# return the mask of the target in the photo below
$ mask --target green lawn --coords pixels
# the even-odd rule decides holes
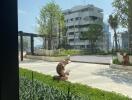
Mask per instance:
[[[61,49],[57,51],[53,54],[49,56],[54,56],[52,57],[56,56],[54,57],[58,56],[62,56],[73,55],[111,55],[111,52],[107,53],[106,53],[103,51],[98,51],[95,53],[93,53],[89,50],[78,50],[72,49],[64,50],[66,49]]]
[[[33,72],[33,78],[39,81],[52,87],[54,87],[66,93],[67,93],[69,86],[70,88],[70,92],[74,94],[82,97],[86,99],[83,100],[132,100],[132,99],[129,98],[120,94],[119,94],[112,92],[108,92],[98,89],[94,88],[84,85],[82,85],[78,83],[73,83],[75,84],[65,81],[54,81],[52,78],[52,76],[42,74],[37,72]],[[28,79],[32,79],[32,71],[24,69],[21,69],[21,67],[19,71],[20,75],[20,76],[24,76],[28,78]]]

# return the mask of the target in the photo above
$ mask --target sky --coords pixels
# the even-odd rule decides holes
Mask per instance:
[[[47,3],[51,1],[51,0],[18,0],[18,30],[21,31],[32,33],[37,33],[37,22],[36,18],[39,17],[40,12],[41,8],[47,4]],[[113,0],[53,0],[54,1],[59,5],[62,10],[70,9],[71,8],[77,5],[82,5],[93,4],[93,5],[102,9],[103,9],[104,18],[104,22],[107,23],[109,22],[107,21],[110,14],[112,14],[114,11],[114,7],[113,9],[112,4]],[[113,35],[113,32],[110,28],[110,31]]]
[[[47,3],[51,1],[52,0],[18,0],[18,24],[19,32],[21,29],[21,31],[33,33],[37,33],[36,26],[37,26],[37,22],[36,18],[39,16],[41,8],[47,4]],[[113,0],[54,0],[60,7],[63,10],[69,9],[76,5],[82,5],[93,4],[93,5],[102,9],[103,9],[104,18],[104,22],[107,22],[108,17],[113,11],[114,13],[114,9],[111,4]]]

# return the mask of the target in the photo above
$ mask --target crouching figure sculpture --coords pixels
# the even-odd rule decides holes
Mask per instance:
[[[58,76],[53,76],[53,79],[56,80],[68,80],[68,77],[70,70],[65,71],[65,66],[71,62],[70,60],[70,56],[69,56],[64,60],[59,62],[56,68],[56,73],[57,71]]]

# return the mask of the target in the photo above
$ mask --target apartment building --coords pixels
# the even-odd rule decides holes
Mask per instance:
[[[67,28],[67,32],[68,44],[72,46],[75,49],[86,49],[90,48],[90,44],[88,40],[81,40],[79,37],[82,31],[83,32],[89,31],[88,30],[88,26],[91,24],[98,24],[103,26],[104,25],[103,22],[103,10],[99,8],[94,6],[95,5],[88,5],[90,4],[83,6],[82,5],[76,6],[70,9],[64,10],[66,11],[63,11],[65,18],[65,23]],[[101,41],[98,45],[98,47],[102,49],[103,46],[104,48],[104,43],[101,39],[102,43]]]

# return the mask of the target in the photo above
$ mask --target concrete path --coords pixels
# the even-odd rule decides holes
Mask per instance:
[[[101,89],[108,91],[114,91],[130,97],[132,98],[132,72],[128,71],[121,70],[115,69],[113,69],[109,68],[109,65],[105,65],[93,64],[85,63],[71,62],[70,64],[66,66],[66,69],[70,69],[71,70],[69,78],[69,82],[70,81],[74,83],[75,82],[88,85],[89,86],[90,86]],[[40,60],[26,60],[22,62],[20,62],[20,67],[28,69],[39,72],[50,75],[56,75],[56,68],[57,62],[47,62]]]
[[[84,56],[72,56],[70,57],[72,61],[85,62],[96,63],[109,64],[110,64],[110,62],[112,58],[112,56],[110,55],[101,55],[103,56],[99,55],[84,55],[86,56],[82,55]]]

